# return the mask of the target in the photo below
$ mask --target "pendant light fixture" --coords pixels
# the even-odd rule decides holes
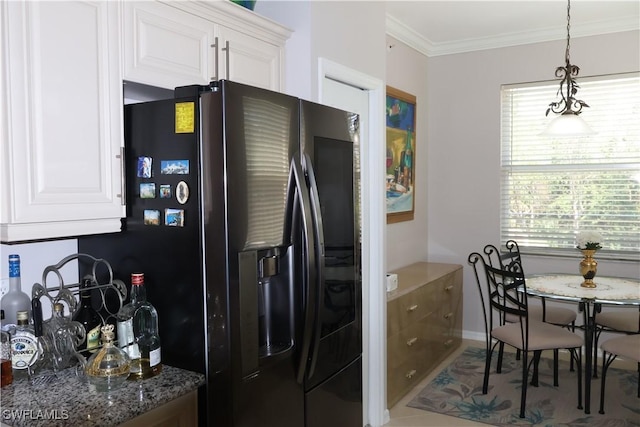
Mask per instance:
[[[547,127],[541,134],[545,136],[585,136],[595,134],[587,123],[579,116],[583,108],[590,106],[585,102],[575,98],[577,91],[579,87],[574,78],[579,74],[580,67],[570,64],[570,0],[568,0],[567,15],[567,44],[565,54],[565,66],[557,67],[555,73],[556,77],[562,78],[558,92],[561,97],[559,101],[551,102],[544,116],[548,116],[550,112],[558,115],[549,123]]]

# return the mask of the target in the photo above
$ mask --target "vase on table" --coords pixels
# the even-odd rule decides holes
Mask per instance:
[[[583,252],[584,258],[580,262],[580,273],[585,280],[581,284],[582,287],[590,288],[594,288],[597,286],[593,281],[597,271],[597,261],[593,257],[596,252],[596,249],[581,249],[582,254]]]

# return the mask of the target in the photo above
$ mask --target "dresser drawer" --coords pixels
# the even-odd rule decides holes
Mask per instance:
[[[419,361],[438,338],[438,330],[431,327],[432,320],[433,316],[428,315],[394,335],[387,338],[387,365],[389,369],[395,369],[408,361],[412,360]]]
[[[455,311],[461,301],[462,293],[462,271],[461,269],[446,275],[435,281],[429,286],[433,288],[435,298],[437,298],[437,303],[441,310],[449,312]]]
[[[441,335],[434,339],[430,348],[430,351],[426,352],[423,359],[422,368],[428,373],[432,371],[449,355],[461,345],[461,338],[457,338],[453,336],[447,336]]]
[[[396,403],[409,391],[418,384],[427,373],[425,369],[412,360],[404,363],[392,371],[387,370],[387,400],[389,407],[390,407]]]
[[[388,337],[397,333],[411,325],[430,315],[437,306],[435,302],[439,296],[434,289],[426,287],[420,287],[412,292],[388,302],[387,309],[387,335]]]

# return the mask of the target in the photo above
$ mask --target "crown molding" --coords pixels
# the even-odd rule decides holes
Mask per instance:
[[[434,50],[434,44],[427,39],[392,16],[386,14],[386,33],[426,56],[432,56],[431,52]]]
[[[386,14],[386,33],[428,57],[445,55],[528,44],[566,39],[565,29],[549,28],[531,31],[504,34],[488,37],[465,39],[449,42],[435,43],[424,37],[392,16]],[[582,37],[629,31],[640,30],[640,22],[633,18],[609,20],[595,23],[579,24],[572,25],[571,30],[572,38]]]

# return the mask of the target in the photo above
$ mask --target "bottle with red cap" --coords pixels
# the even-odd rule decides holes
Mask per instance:
[[[117,332],[118,346],[126,352],[131,360],[130,379],[143,379],[153,377],[162,371],[160,339],[158,329],[158,315],[156,309],[146,299],[146,293],[143,273],[132,273],[131,278],[131,297],[130,302],[121,308],[117,315]]]

